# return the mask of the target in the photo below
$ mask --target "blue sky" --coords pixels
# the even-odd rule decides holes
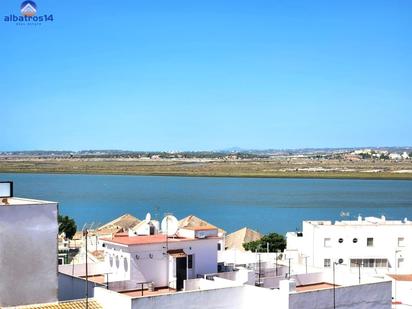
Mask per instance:
[[[0,150],[57,149],[200,150],[222,149],[235,146],[245,148],[347,147],[356,146],[411,146],[412,115],[412,1],[393,1],[192,1],[37,1],[38,15],[53,14],[55,21],[37,26],[20,26],[2,21],[5,15],[19,15],[20,1],[3,0],[0,4],[0,89],[1,127]]]

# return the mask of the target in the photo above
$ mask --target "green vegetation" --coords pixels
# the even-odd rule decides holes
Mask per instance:
[[[267,252],[268,247],[269,248],[269,252],[273,252],[282,251],[286,248],[286,241],[284,236],[276,233],[270,233],[266,235],[265,235],[259,240],[250,242],[243,244],[243,246],[246,250],[254,252]]]
[[[66,236],[67,239],[72,239],[76,232],[77,228],[77,226],[74,220],[74,219],[71,218],[67,216],[58,215],[59,230],[59,234],[63,233],[64,232]]]

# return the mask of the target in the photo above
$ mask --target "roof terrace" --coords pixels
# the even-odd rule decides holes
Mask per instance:
[[[18,206],[37,205],[52,204],[56,204],[56,202],[47,201],[23,198],[13,197],[3,197],[5,198],[0,198],[0,206]]]

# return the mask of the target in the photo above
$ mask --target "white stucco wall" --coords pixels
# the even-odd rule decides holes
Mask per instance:
[[[192,292],[182,292],[152,297],[136,298],[132,300],[132,309],[138,309],[142,308],[149,309],[158,309],[156,308],[169,309],[181,308],[190,309],[240,309],[245,308],[242,304],[243,287],[230,287],[226,288],[194,291]]]
[[[210,309],[249,309],[253,308],[266,309],[286,309],[286,307],[282,306],[279,291],[260,288],[252,286],[242,286],[222,287],[228,284],[227,280],[223,279],[217,279],[223,281],[220,283],[207,280],[201,280],[199,285],[203,284],[203,288],[208,288],[208,290],[201,290],[177,293],[154,297],[137,298],[133,300],[133,304],[132,308],[143,308],[148,309],[163,308],[170,309],[174,308],[203,309],[203,308]]]
[[[129,252],[125,251],[128,248],[119,246],[105,246],[105,263],[108,274],[108,282],[115,281],[123,281],[130,280],[133,272],[134,271],[133,266],[133,259],[131,262],[131,256]]]
[[[66,264],[62,265],[58,265],[58,271],[65,274],[78,277],[87,275],[86,274],[86,264]],[[88,263],[88,275],[90,276],[95,275],[106,274],[108,271],[106,264],[104,262],[100,262],[98,263]]]
[[[282,299],[281,295],[279,290],[274,290],[252,286],[244,286],[243,290],[242,299],[242,309],[288,309],[283,305],[287,304],[288,298]]]
[[[213,281],[202,279],[189,280],[186,285],[190,291],[171,293],[162,295],[132,298],[128,298],[124,295],[97,288],[95,292],[95,298],[106,308],[113,308],[124,309],[134,308],[138,309],[143,308],[147,309],[164,308],[212,309],[248,309],[252,308],[267,309],[331,309],[333,302],[333,289],[327,289],[304,292],[289,292],[289,283],[284,279],[282,288],[273,290],[246,285],[240,285],[224,279],[218,278]],[[391,309],[391,282],[383,282],[336,288],[336,308],[341,309]]]
[[[52,302],[57,301],[58,280],[57,275],[57,236],[58,232],[57,215],[57,203],[44,203],[46,204],[4,206],[0,206],[0,270],[1,274],[0,283],[0,306],[7,306],[31,304]]]
[[[255,272],[254,270],[247,269],[242,267],[238,267],[236,271],[223,272],[212,274],[208,274],[204,277],[213,275],[219,278],[221,278],[234,281],[239,283],[244,284],[254,285],[256,281],[256,277]]]
[[[139,282],[154,282],[156,286],[168,286],[171,279],[169,275],[170,271],[169,262],[169,257],[166,250],[183,249],[187,255],[193,254],[193,270],[189,274],[188,279],[195,278],[199,275],[217,272],[217,238],[211,239],[199,239],[175,242],[169,242],[167,248],[164,243],[125,246],[109,243],[106,244],[105,251],[105,261],[110,273],[109,277],[109,281],[116,281],[131,280]],[[125,260],[129,266],[127,271],[124,266]],[[119,257],[119,267],[117,267],[116,260]],[[110,257],[114,258],[111,266],[110,264]]]
[[[131,309],[132,307],[132,298],[128,296],[99,287],[95,287],[97,288],[94,288],[94,299],[105,309],[114,309],[112,308],[121,309]]]
[[[387,273],[387,271],[401,273],[409,273],[412,266],[412,227],[411,222],[404,223],[398,220],[395,225],[389,221],[383,221],[382,223],[368,224],[364,221],[359,222],[350,220],[348,224],[333,224],[329,221],[324,221],[323,224],[312,224],[308,222],[303,222],[303,237],[297,237],[295,233],[287,233],[287,249],[292,253],[295,249],[301,256],[308,256],[308,265],[316,267],[324,268],[324,259],[330,259],[332,263],[341,259],[346,266],[350,269],[350,259],[369,258],[387,258],[389,263],[389,268],[364,268],[363,271]],[[367,247],[367,238],[373,238],[373,246]],[[329,247],[325,247],[325,238],[330,238]],[[399,263],[399,259],[403,259],[403,263],[395,268],[395,261]],[[404,242],[400,245],[397,238],[404,238]],[[295,263],[302,262],[302,257],[300,261],[294,261]],[[339,243],[339,238],[344,241]],[[357,242],[353,243],[356,237]]]
[[[319,272],[317,273],[301,274],[297,275],[293,275],[292,274],[291,279],[295,280],[297,286],[303,285],[314,284],[321,282],[328,281],[325,278],[324,274]],[[276,277],[268,277],[263,279],[264,287],[267,288],[279,288],[279,282],[285,279],[285,276],[278,276]]]
[[[366,309],[391,309],[391,282],[381,282],[379,283],[366,284],[344,287],[337,287],[335,290],[335,301],[337,309],[349,308]],[[333,308],[333,289],[325,289],[321,290],[296,293],[290,294],[289,303],[289,309],[299,309],[303,308],[308,309],[322,309]]]
[[[392,291],[394,298],[394,300],[398,301],[405,305],[412,307],[412,282],[410,281],[392,281]],[[395,285],[396,283],[396,287],[395,289]]]

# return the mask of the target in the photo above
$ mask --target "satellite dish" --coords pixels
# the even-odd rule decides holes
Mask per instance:
[[[149,213],[146,214],[145,222],[148,224],[150,223],[151,219],[151,214]]]
[[[173,236],[177,232],[178,226],[178,221],[175,216],[170,215],[168,215],[164,217],[161,223],[161,230],[169,236]]]

